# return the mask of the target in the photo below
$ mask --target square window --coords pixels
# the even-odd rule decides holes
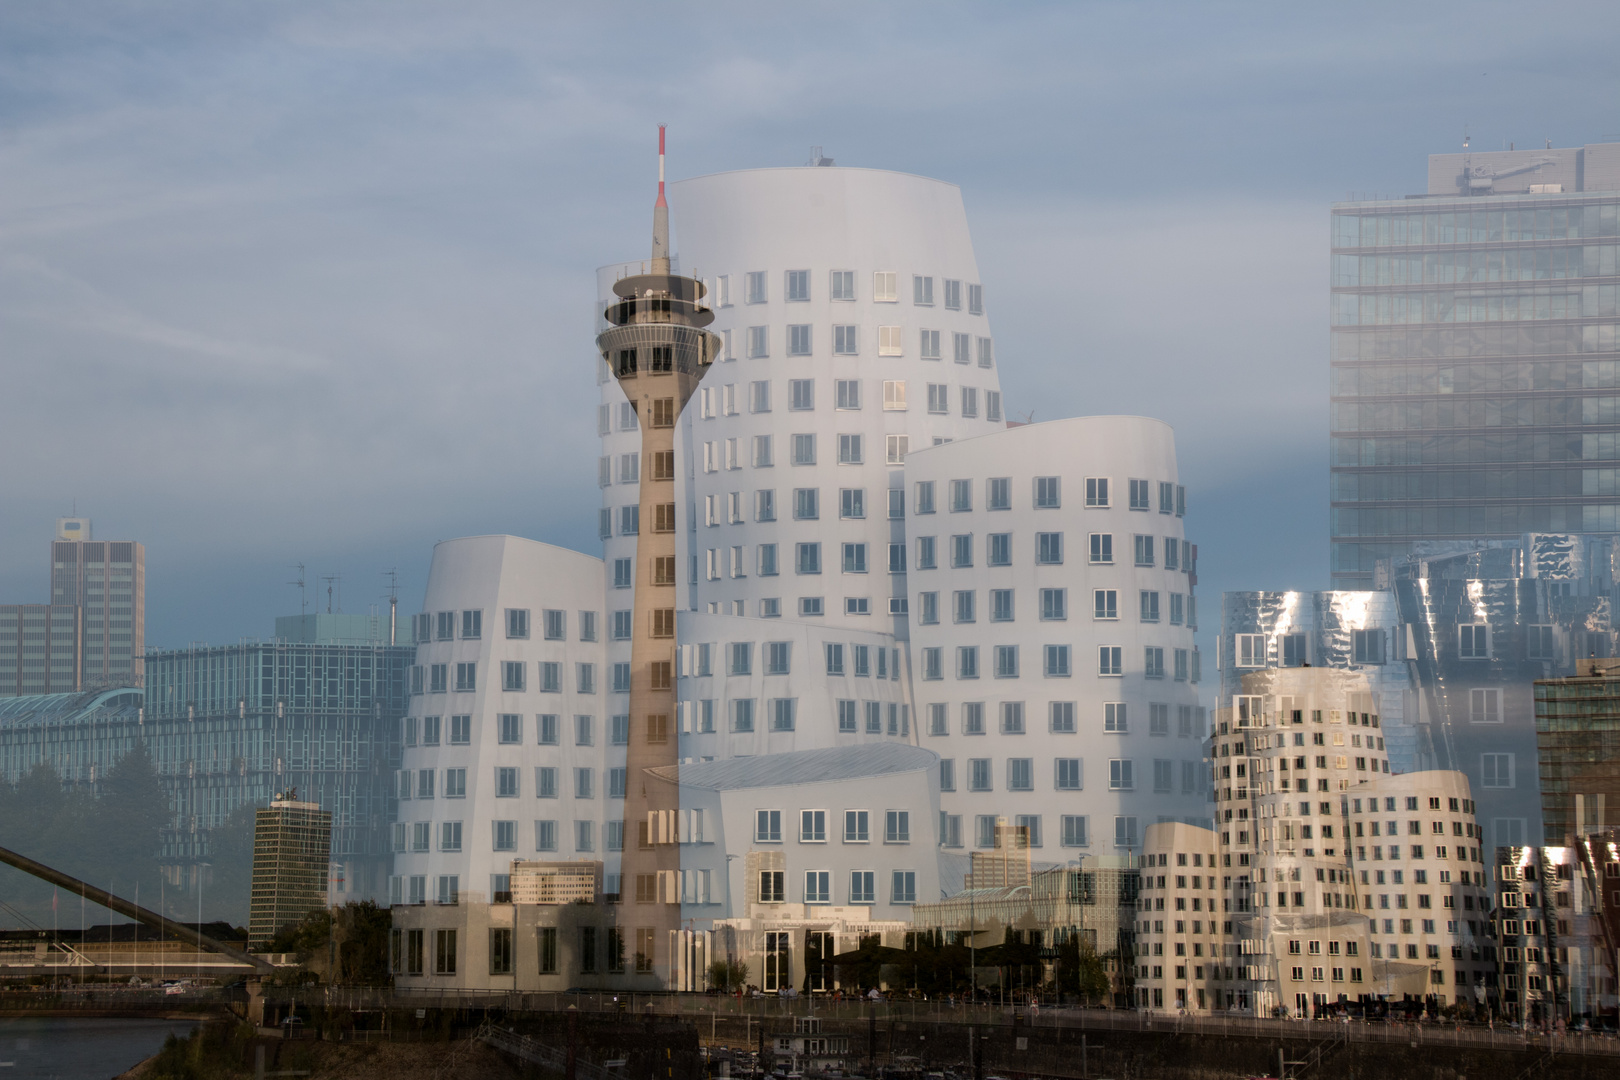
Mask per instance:
[[[878,356],[883,357],[897,357],[903,355],[902,336],[902,326],[885,326],[879,325],[878,330]]]
[[[787,355],[792,356],[810,356],[812,352],[812,327],[807,324],[795,324],[787,326]]]
[[[747,330],[747,354],[750,359],[769,357],[768,334],[768,326],[749,326]]]
[[[860,464],[864,462],[863,451],[863,436],[859,434],[839,434],[839,464]]]
[[[1049,678],[1067,678],[1071,675],[1070,660],[1070,646],[1064,645],[1045,645],[1044,650],[1044,675]]]
[[[914,305],[921,306],[934,306],[934,279],[930,276],[913,276],[913,283]]]
[[[1112,534],[1094,533],[1089,535],[1090,547],[1090,563],[1097,565],[1113,564],[1112,541]]]
[[[873,277],[873,301],[883,303],[893,303],[898,301],[897,288],[897,271],[875,271]]]
[[[921,359],[936,361],[941,360],[940,343],[940,330],[922,329],[919,332],[919,354]]]
[[[847,302],[855,300],[854,271],[848,270],[833,270],[830,276],[830,296],[833,301]]]
[[[1129,509],[1133,511],[1146,511],[1150,509],[1150,481],[1138,479],[1130,479],[1129,484]]]
[[[809,270],[787,270],[785,274],[785,299],[789,302],[808,302],[810,298]]]
[[[883,410],[888,411],[906,411],[906,385],[904,380],[884,380],[883,385]]]

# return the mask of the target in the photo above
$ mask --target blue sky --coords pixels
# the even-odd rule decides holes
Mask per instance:
[[[269,634],[274,615],[298,610],[292,563],[343,576],[343,607],[362,612],[382,597],[384,568],[399,569],[406,611],[419,601],[434,540],[503,531],[596,551],[591,313],[594,268],[645,249],[656,123],[670,124],[671,176],[804,162],[815,144],[844,164],[925,173],[962,186],[995,329],[1009,413],[1044,418],[1115,411],[1159,416],[1176,426],[1208,628],[1223,589],[1326,585],[1327,212],[1350,192],[1420,192],[1429,153],[1457,150],[1466,127],[1479,147],[1620,139],[1613,5],[1573,2],[1546,18],[1521,4],[1068,4],[570,5],[393,3],[23,3],[0,8],[0,538],[0,601],[43,600],[52,521],[76,503],[103,537],[137,537],[148,547],[148,643],[167,646]]]

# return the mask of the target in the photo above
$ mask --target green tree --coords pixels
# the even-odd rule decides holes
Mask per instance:
[[[721,959],[716,959],[709,965],[708,974],[710,986],[722,992],[728,992],[745,987],[749,973],[748,965],[741,961]]]
[[[1078,994],[1086,1004],[1094,1004],[1107,999],[1111,991],[1111,984],[1104,959],[1099,955],[1088,937],[1071,932],[1058,946],[1056,979],[1058,992]]]

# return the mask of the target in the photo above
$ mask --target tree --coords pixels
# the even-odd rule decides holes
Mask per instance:
[[[1094,1004],[1100,1000],[1106,1000],[1111,992],[1111,984],[1105,962],[1088,938],[1072,931],[1058,947],[1056,978],[1059,993],[1073,993],[1079,995],[1086,1004]]]
[[[708,972],[710,986],[722,992],[727,992],[745,987],[748,979],[749,969],[747,963],[735,960],[717,959],[711,962]]]
[[[390,982],[389,947],[391,912],[369,901],[347,903],[341,907],[312,909],[300,921],[287,923],[275,935],[266,951],[296,954],[301,967],[315,976],[335,984],[380,985]]]

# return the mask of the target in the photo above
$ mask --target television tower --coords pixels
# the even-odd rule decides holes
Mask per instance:
[[[631,659],[630,716],[619,922],[631,982],[663,989],[671,984],[680,919],[679,789],[675,779],[679,761],[676,716],[676,566],[675,433],[678,417],[718,354],[722,339],[705,329],[714,313],[701,303],[707,290],[700,280],[671,273],[664,171],[665,127],[659,126],[659,190],[655,204],[650,272],[624,277],[613,286],[617,299],[606,309],[596,345],[639,418],[642,465],[639,484],[640,525],[636,541]]]

